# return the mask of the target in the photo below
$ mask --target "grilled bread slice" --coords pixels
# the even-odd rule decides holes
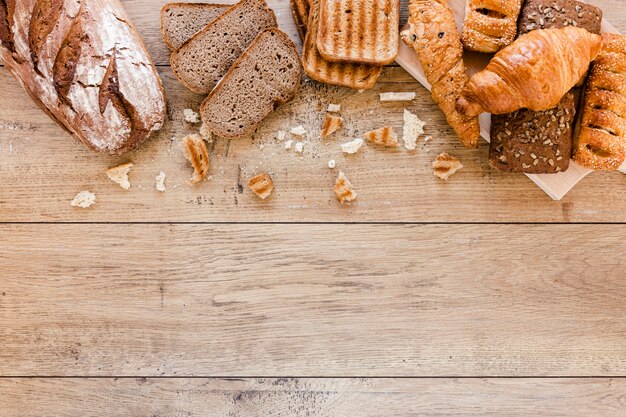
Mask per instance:
[[[301,84],[302,72],[299,56],[295,46],[288,36],[276,28],[272,28],[261,33],[244,53],[234,64],[224,78],[203,103],[201,107],[201,115],[206,128],[218,136],[229,138],[235,138],[243,136],[254,131],[264,118],[272,112],[277,106],[293,99]]]
[[[400,0],[320,0],[320,22],[316,41],[319,52],[327,60],[333,62],[355,62],[374,65],[386,65],[394,61],[398,52],[399,40]]]
[[[397,135],[393,127],[385,126],[385,127],[371,131],[365,133],[363,136],[369,143],[380,146],[385,147],[398,147],[399,143]]]
[[[161,33],[164,41],[170,49],[175,50],[181,46],[194,35],[225,12],[231,6],[227,5],[200,3],[167,3],[161,10],[160,17]]]
[[[304,41],[306,34],[309,15],[310,9],[310,0],[290,0],[292,12],[301,40]]]
[[[362,64],[348,63],[335,63],[325,60],[318,51],[316,42],[319,22],[319,0],[310,0],[311,4],[307,32],[304,43],[303,52],[303,63],[306,74],[311,78],[318,81],[329,84],[343,86],[359,90],[371,89],[375,84],[382,70],[382,66],[375,66]]]
[[[243,0],[230,8],[223,14],[186,42],[176,51],[171,56],[171,66],[177,78],[192,91],[199,93],[209,93],[224,76],[243,52],[261,32],[269,28],[277,27],[276,17],[264,0]]]

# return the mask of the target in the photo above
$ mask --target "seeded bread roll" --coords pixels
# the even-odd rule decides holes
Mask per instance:
[[[540,29],[560,28],[567,26],[573,26],[583,28],[595,34],[600,34],[602,21],[602,10],[592,5],[574,0],[526,0],[521,12],[520,18],[518,24],[518,37],[533,30]]]
[[[572,146],[573,126],[576,111],[573,94],[567,93],[556,108],[547,111],[537,112],[525,109],[509,114],[492,116],[491,139],[489,158],[492,165],[500,171],[517,173],[538,174],[556,173],[567,170],[569,165]]]

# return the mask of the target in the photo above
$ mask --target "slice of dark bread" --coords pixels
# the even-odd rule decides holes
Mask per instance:
[[[216,135],[229,138],[241,137],[255,130],[264,118],[272,112],[277,106],[293,99],[300,86],[302,75],[300,59],[296,47],[286,34],[274,27],[261,33],[233,66],[201,106],[201,115],[205,126]]]
[[[225,12],[231,5],[200,3],[167,3],[161,10],[160,17],[161,33],[164,41],[170,49],[175,50],[181,46],[194,35]]]
[[[230,8],[219,17],[191,38],[172,54],[170,60],[172,69],[177,78],[192,91],[199,93],[209,93],[217,84],[243,52],[261,32],[269,28],[277,27],[276,17],[264,0],[243,0]]]

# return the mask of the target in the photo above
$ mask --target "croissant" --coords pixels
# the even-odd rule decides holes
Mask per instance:
[[[558,29],[535,30],[521,37],[509,46],[497,53],[485,69],[473,76],[457,101],[456,107],[459,112],[468,116],[475,116],[483,112],[498,114],[510,113],[525,108],[535,111],[545,111],[557,106],[562,98],[586,74],[590,63],[599,53],[601,46],[601,37],[579,28],[567,27]]]
[[[468,81],[467,71],[462,58],[463,49],[453,13],[446,0],[411,0],[409,4],[409,28],[401,33],[402,40],[415,50],[422,65],[427,79],[432,86],[432,97],[446,116],[448,122],[455,131],[464,145],[469,148],[477,148],[480,135],[478,118],[465,116],[456,111],[455,107],[457,99]]]

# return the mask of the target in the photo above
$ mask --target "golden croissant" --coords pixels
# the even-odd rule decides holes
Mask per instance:
[[[601,37],[579,28],[566,27],[559,29],[535,30],[521,37],[509,46],[497,53],[485,69],[472,77],[457,101],[456,106],[458,111],[468,116],[475,116],[483,112],[498,114],[510,113],[526,107],[534,111],[545,111],[557,106],[564,95],[579,82],[588,70],[590,62],[595,59],[601,49]]]

